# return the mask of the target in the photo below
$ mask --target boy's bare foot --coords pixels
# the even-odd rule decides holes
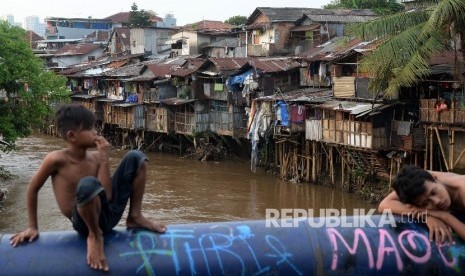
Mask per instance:
[[[128,216],[126,223],[127,227],[140,227],[145,228],[149,230],[161,233],[164,233],[166,230],[166,226],[164,223],[158,222],[148,219],[141,215],[141,216],[136,217],[132,216]]]
[[[98,237],[97,237],[90,235],[87,238],[87,262],[90,267],[94,269],[105,271],[109,271],[109,269],[104,253],[104,247],[103,238],[102,236]]]

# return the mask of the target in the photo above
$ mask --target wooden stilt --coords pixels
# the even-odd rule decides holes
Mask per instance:
[[[429,150],[428,129],[428,127],[425,127],[425,147],[424,160],[424,164],[423,166],[425,170],[427,170]]]
[[[429,130],[430,133],[429,134],[430,150],[429,148],[430,152],[430,165],[429,170],[433,170],[433,132],[431,128]]]
[[[446,167],[446,170],[449,171],[449,164],[447,159],[442,145],[442,141],[437,127],[434,128],[438,141],[438,142],[440,149],[442,158],[443,156],[444,163]]]
[[[315,183],[316,183],[316,169],[317,163],[316,152],[316,141],[312,141],[312,182]]]
[[[345,149],[342,149],[342,154],[343,156],[341,158],[341,185],[344,189],[345,177],[345,159],[344,155],[345,153]]]
[[[329,172],[331,176],[331,183],[335,184],[334,183],[334,164],[333,151],[333,147],[330,147],[329,150],[329,161],[330,163],[329,168]]]
[[[454,165],[454,161],[455,139],[455,130],[451,130],[449,129],[450,134],[450,138],[449,155],[449,161],[450,163],[449,168],[452,172],[453,171],[455,166]]]
[[[310,161],[311,159],[313,164],[314,162],[314,158],[310,159],[310,141],[306,140],[305,147],[306,164],[306,174],[305,178],[306,182],[309,182],[310,180]],[[313,144],[313,141],[312,142]]]

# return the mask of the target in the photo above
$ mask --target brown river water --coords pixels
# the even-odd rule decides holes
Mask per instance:
[[[149,217],[169,224],[266,219],[266,208],[279,209],[313,209],[316,215],[324,208],[347,209],[347,214],[351,215],[356,208],[368,210],[376,207],[354,195],[317,185],[306,183],[293,183],[282,181],[275,176],[258,169],[256,173],[250,172],[250,160],[242,160],[215,162],[203,162],[161,153],[147,153],[149,160],[149,171],[143,203],[144,213]],[[21,151],[0,154],[0,165],[19,177],[14,180],[0,184],[0,188],[7,190],[6,200],[0,208],[0,233],[11,233],[19,231],[27,226],[26,191],[29,180],[45,155],[49,152],[66,146],[63,140],[52,136],[36,135],[17,141]],[[38,215],[40,231],[72,230],[71,224],[59,211],[54,199],[50,179],[39,192],[39,206]],[[111,167],[113,172],[126,151],[113,148],[111,156]],[[124,226],[124,216],[119,226]]]

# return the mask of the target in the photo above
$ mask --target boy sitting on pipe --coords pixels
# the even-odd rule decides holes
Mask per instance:
[[[44,159],[39,168],[30,181],[27,192],[28,229],[16,234],[11,237],[11,245],[15,247],[25,241],[33,242],[39,235],[37,217],[38,195],[39,190],[50,176],[55,197],[60,210],[72,223],[73,227],[78,233],[87,237],[87,262],[90,267],[97,270],[108,271],[109,267],[105,257],[103,235],[111,231],[119,222],[129,199],[129,211],[126,223],[127,227],[139,227],[158,232],[165,232],[167,228],[164,224],[150,220],[142,215],[142,200],[146,182],[147,164],[147,157],[141,151],[129,151],[111,178],[109,166],[109,142],[103,137],[98,135],[94,127],[96,120],[95,114],[81,105],[75,104],[69,104],[61,107],[56,114],[56,124],[60,135],[67,143],[67,149],[50,152]],[[96,146],[97,151],[88,151]]]

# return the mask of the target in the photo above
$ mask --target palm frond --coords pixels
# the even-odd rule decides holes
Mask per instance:
[[[348,28],[348,32],[349,36],[355,36],[359,37],[364,40],[380,39],[398,34],[404,31],[410,27],[423,23],[427,21],[429,17],[429,11],[416,11],[400,13],[387,16],[383,17],[367,22],[351,25]]]
[[[463,24],[465,16],[465,0],[441,0],[435,8],[425,26],[425,31],[430,31],[450,25],[454,22],[459,22]]]
[[[373,52],[362,59],[361,66],[361,70],[369,72],[373,78],[370,84],[370,89],[374,91],[384,91],[389,95],[393,95],[402,86],[410,86],[429,73],[429,61],[433,54],[444,49],[446,46],[442,43],[444,34],[438,31],[425,35],[422,31],[424,23],[406,29],[401,33],[388,39]]]
[[[419,46],[413,54],[399,67],[393,69],[394,76],[389,81],[388,86],[385,92],[388,95],[394,95],[402,87],[409,87],[417,83],[421,79],[430,74],[430,66],[429,61],[434,54],[443,50],[445,45],[441,43],[437,36],[431,36],[418,44]]]

